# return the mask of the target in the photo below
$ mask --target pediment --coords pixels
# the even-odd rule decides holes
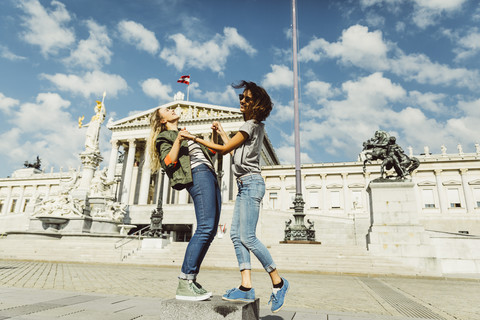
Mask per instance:
[[[268,187],[267,186],[266,190],[281,190],[281,187],[280,186],[272,185]]]
[[[425,181],[418,182],[417,185],[420,186],[435,186],[436,184],[436,182],[432,181],[425,180]]]
[[[461,185],[461,181],[455,180],[451,180],[443,182],[443,185],[446,186],[457,186]]]
[[[365,184],[359,183],[351,183],[353,184],[349,184],[348,187],[351,188],[365,188]]]
[[[339,184],[332,183],[334,184],[330,184],[325,187],[328,189],[339,189],[343,188],[343,185]]]
[[[136,127],[148,127],[150,114],[155,110],[159,108],[174,108],[177,114],[182,115],[179,124],[180,126],[185,123],[200,122],[212,123],[210,122],[217,119],[224,120],[243,120],[243,115],[238,108],[225,107],[221,106],[185,101],[175,101],[144,111],[116,121],[108,121],[107,128],[111,130]]]

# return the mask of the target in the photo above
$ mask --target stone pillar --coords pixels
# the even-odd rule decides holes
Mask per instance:
[[[222,202],[226,202],[231,199],[230,198],[231,174],[231,158],[232,158],[230,153],[229,153],[223,156],[223,168],[224,174],[223,176],[221,189],[222,195]]]
[[[10,206],[11,197],[12,191],[12,186],[9,186],[8,189],[7,197],[6,197],[3,210],[2,210],[1,214],[7,214],[9,212]]]
[[[474,203],[472,191],[469,187],[469,185],[467,179],[467,175],[468,169],[464,168],[459,170],[461,175],[462,184],[465,198],[466,208],[467,212],[469,213],[473,213],[474,211]]]
[[[321,205],[322,211],[325,215],[326,212],[328,212],[327,201],[327,195],[326,180],[327,174],[323,173],[319,175],[321,175],[322,185],[321,194],[322,192],[322,203]]]
[[[107,175],[107,180],[112,182],[113,178],[114,180],[117,161],[118,156],[119,142],[118,140],[111,140],[112,148],[110,156],[109,165]]]
[[[20,196],[18,200],[18,206],[16,206],[15,211],[15,213],[21,213],[23,210],[23,203],[25,188],[25,186],[22,186]]]
[[[98,166],[103,159],[100,154],[95,152],[91,153],[84,152],[80,154],[80,156],[83,165],[82,174],[82,178],[79,189],[84,190],[86,196],[86,192],[88,192],[92,178],[93,178],[95,171]]]
[[[128,153],[125,172],[123,184],[122,197],[122,203],[128,205],[129,203],[131,185],[133,169],[134,162],[135,158],[136,146],[136,140],[134,139],[129,139],[128,141],[129,145],[128,149]]]
[[[348,173],[341,173],[342,177],[342,184],[343,184],[342,188],[344,196],[344,207],[345,215],[347,215],[350,210],[350,203],[349,198],[350,200],[348,189],[348,183],[347,181]]]
[[[443,187],[443,185],[441,175],[442,170],[441,169],[438,169],[434,170],[438,195],[440,208],[441,213],[446,214],[448,210],[447,211],[448,208],[446,200],[445,191]]]
[[[421,273],[426,272],[429,274],[434,275],[440,271],[440,267],[435,258],[435,249],[430,243],[430,239],[424,228],[419,222],[417,208],[417,199],[414,188],[414,183],[403,181],[401,182],[370,182],[368,189],[372,205],[370,212],[371,222],[367,238],[367,245],[368,249],[373,255],[390,257],[394,257],[400,259],[404,265],[408,265],[415,268],[417,272]]]
[[[149,151],[146,144],[144,154],[144,159],[142,168],[142,172],[139,193],[138,204],[141,205],[147,204],[150,183],[151,173],[150,160]]]

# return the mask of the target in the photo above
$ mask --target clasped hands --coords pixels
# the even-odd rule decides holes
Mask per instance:
[[[178,139],[181,141],[184,140],[194,140],[194,142],[197,137],[196,136],[192,134],[184,128],[179,131]],[[212,124],[211,129],[220,134],[224,133],[223,127],[221,125],[218,121],[214,121]]]

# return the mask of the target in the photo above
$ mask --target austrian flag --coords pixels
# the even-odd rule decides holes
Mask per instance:
[[[188,85],[190,84],[190,75],[183,75],[185,76],[181,76],[179,80],[176,81],[179,83],[184,83]]]

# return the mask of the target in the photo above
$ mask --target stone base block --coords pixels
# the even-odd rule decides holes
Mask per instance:
[[[210,300],[204,301],[184,301],[172,299],[162,301],[159,310],[159,319],[183,320],[188,319],[231,320],[255,320],[259,319],[259,307],[260,303],[258,298],[253,302],[248,303],[244,302],[230,302],[222,300],[220,296],[213,296]]]
[[[170,241],[169,239],[155,238],[143,238],[142,241],[141,248],[144,249],[162,249],[168,245],[169,243],[170,245]]]

